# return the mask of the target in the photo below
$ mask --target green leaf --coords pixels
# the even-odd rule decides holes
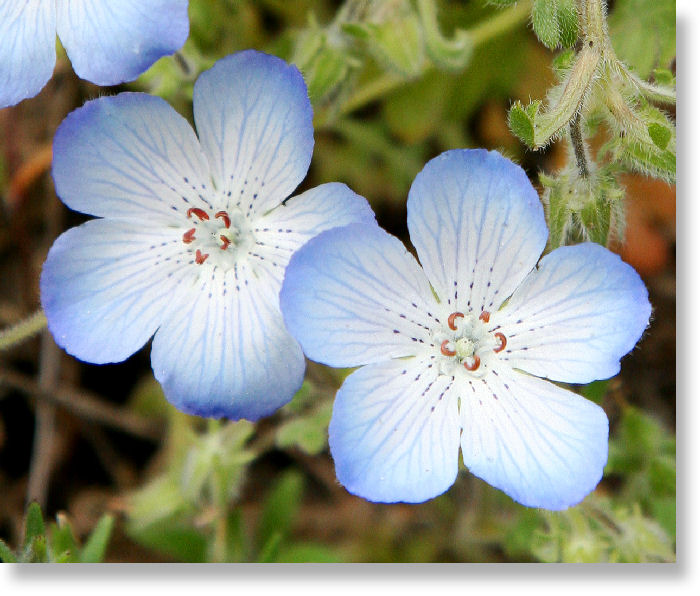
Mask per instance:
[[[313,456],[319,453],[327,446],[327,428],[330,421],[332,410],[332,403],[326,403],[307,416],[298,417],[287,421],[279,427],[276,436],[276,442],[279,447],[284,448],[294,446]]]
[[[271,534],[267,540],[262,546],[258,555],[257,562],[262,563],[267,563],[276,561],[280,546],[283,539],[282,533],[276,531]]]
[[[25,562],[36,563],[43,563],[48,562],[47,543],[46,535],[38,535],[33,538],[31,543],[27,549],[25,549]]]
[[[579,18],[575,0],[558,0],[558,8],[557,17],[559,28],[559,45],[565,48],[572,47],[578,39],[579,35]]]
[[[32,544],[33,541],[36,537],[45,535],[45,528],[41,508],[37,502],[31,502],[27,510],[25,521],[25,532],[23,546],[25,548]]]
[[[127,528],[129,535],[140,544],[172,557],[177,561],[195,563],[206,562],[208,544],[207,539],[202,533],[192,527],[192,521],[180,521],[176,519],[165,519],[141,528],[135,524],[130,524]]]
[[[265,503],[258,526],[256,542],[260,552],[273,543],[274,534],[279,534],[280,541],[286,537],[290,530],[300,505],[304,486],[303,476],[296,470],[292,469],[285,472],[272,489]]]
[[[614,49],[617,55],[636,71],[643,79],[647,78],[656,67],[668,68],[676,52],[676,13],[674,0],[655,0],[651,3],[647,0],[616,0],[614,9],[608,20],[610,35]]]
[[[57,562],[77,562],[77,557],[78,547],[69,522],[63,513],[57,516],[57,523],[51,525],[50,539],[51,551],[53,560]]]
[[[508,116],[508,123],[511,130],[518,138],[530,148],[534,148],[534,123],[532,113],[533,111],[532,106],[536,104],[539,108],[539,101],[533,102],[526,108],[517,100],[510,108]]]
[[[15,555],[6,543],[0,538],[0,562],[5,563],[14,563],[18,561]]]
[[[88,538],[80,553],[80,562],[85,563],[98,563],[103,561],[112,532],[114,524],[114,516],[105,513],[100,519]]]
[[[287,546],[281,549],[275,558],[276,562],[283,563],[339,563],[343,562],[342,557],[332,549],[322,544],[304,543],[299,543]]]
[[[532,11],[532,23],[533,29],[539,40],[548,48],[553,49],[559,45],[560,33],[557,6],[556,0],[535,0]]]
[[[660,124],[654,122],[648,125],[648,132],[652,140],[657,147],[662,150],[666,149],[667,146],[673,135],[672,131]]]
[[[607,245],[610,228],[610,205],[604,197],[598,196],[595,200],[590,202],[583,206],[580,212],[581,222],[584,228],[587,239],[603,246]]]

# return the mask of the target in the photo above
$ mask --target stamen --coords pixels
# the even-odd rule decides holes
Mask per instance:
[[[507,342],[506,338],[504,334],[500,332],[496,332],[494,335],[499,341],[499,345],[496,349],[495,347],[493,351],[497,353],[503,350],[506,346]]]
[[[196,215],[200,220],[209,220],[209,216],[208,215],[204,210],[199,208],[193,207],[194,208],[189,208],[187,212],[187,218],[191,218],[192,214]]]
[[[452,330],[456,332],[457,328],[455,324],[455,318],[459,317],[463,318],[464,314],[460,312],[455,312],[451,314],[450,314],[448,318],[448,327]]]
[[[226,228],[230,228],[231,222],[230,218],[226,211],[220,211],[215,214],[215,218],[222,218],[224,222],[224,224]]]
[[[478,369],[480,365],[480,358],[479,356],[475,354],[472,358],[473,360],[472,364],[468,365],[466,359],[463,363],[465,369],[472,372]]]
[[[183,242],[186,243],[190,243],[194,241],[195,240],[195,236],[194,235],[196,230],[197,229],[193,228],[183,234]]]
[[[454,356],[456,355],[456,351],[450,350],[446,347],[449,342],[449,340],[444,340],[441,345],[441,353],[446,356]]]
[[[204,263],[208,257],[210,255],[208,254],[202,254],[200,250],[201,249],[197,249],[195,255],[195,262],[200,265]]]
[[[231,243],[231,242],[226,236],[222,235],[220,235],[220,239],[222,242],[222,246],[220,247],[222,250],[226,250]]]
[[[490,318],[490,312],[488,311],[482,311],[479,317],[479,319],[483,321],[484,323],[488,323]]]

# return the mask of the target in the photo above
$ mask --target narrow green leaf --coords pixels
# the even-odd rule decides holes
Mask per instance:
[[[48,562],[47,543],[46,536],[42,535],[39,535],[34,537],[28,551],[31,553],[27,562],[38,563],[43,563]]]
[[[23,545],[25,548],[31,544],[35,537],[45,535],[45,528],[41,508],[37,502],[32,502],[28,507],[25,520],[25,533]]]
[[[78,547],[70,525],[65,515],[59,514],[58,519],[58,523],[51,525],[50,536],[51,536],[50,545],[53,560],[57,562],[77,562],[77,557]]]
[[[270,492],[263,509],[258,527],[257,538],[256,542],[260,550],[271,541],[274,534],[280,534],[282,539],[288,534],[300,505],[303,491],[303,477],[296,469],[285,472]]]
[[[14,563],[18,561],[15,555],[6,543],[0,538],[0,562],[5,563]]]
[[[268,563],[276,560],[283,537],[280,532],[274,532],[269,537],[260,550],[257,560],[260,563]]]
[[[80,553],[80,562],[85,563],[97,563],[103,561],[114,524],[114,517],[108,514],[104,514],[100,519],[87,540]]]

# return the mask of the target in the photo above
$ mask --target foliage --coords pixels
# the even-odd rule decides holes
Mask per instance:
[[[40,506],[34,501],[27,507],[24,526],[24,537],[21,548],[14,553],[4,541],[0,540],[0,561],[6,563],[14,562],[27,563],[98,563],[103,562],[114,525],[114,517],[108,514],[102,516],[82,546],[77,542],[70,522],[65,515],[59,514],[55,522],[51,522],[47,529],[45,524]]]

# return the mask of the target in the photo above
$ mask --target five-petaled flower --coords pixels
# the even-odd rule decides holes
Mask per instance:
[[[370,500],[385,502],[421,502],[442,493],[456,480],[460,444],[464,463],[470,471],[525,505],[557,510],[576,504],[599,483],[607,457],[608,422],[604,411],[593,403],[538,376],[559,382],[585,383],[617,374],[621,357],[632,349],[646,327],[651,311],[645,287],[636,272],[607,249],[592,243],[558,248],[540,259],[548,234],[539,198],[522,169],[498,154],[481,150],[449,150],[428,163],[413,183],[408,200],[408,229],[423,269],[398,240],[377,227],[357,224],[325,232],[310,241],[290,260],[280,297],[285,323],[311,359],[336,367],[364,366],[350,375],[337,393],[329,430],[329,441],[338,479],[349,491]]]
[[[277,58],[249,50],[220,60],[195,82],[193,110],[198,133],[162,99],[134,92],[93,100],[68,115],[55,135],[53,173],[57,193],[69,208],[99,217],[62,234],[51,248],[40,279],[41,298],[51,332],[59,345],[80,359],[94,363],[121,362],[154,336],[151,355],[153,369],[169,400],[184,411],[204,416],[258,419],[289,401],[302,382],[305,365],[301,349],[285,328],[279,308],[279,290],[290,255],[313,235],[329,228],[358,221],[375,222],[368,203],[340,183],[325,184],[284,201],[306,175],[313,148],[312,110],[300,71]]]
[[[0,4],[0,108],[15,104],[24,99],[36,95],[51,77],[56,60],[55,39],[58,34],[76,72],[80,77],[100,85],[113,85],[136,78],[159,58],[173,53],[183,45],[189,33],[188,0],[42,0],[3,0]]]

